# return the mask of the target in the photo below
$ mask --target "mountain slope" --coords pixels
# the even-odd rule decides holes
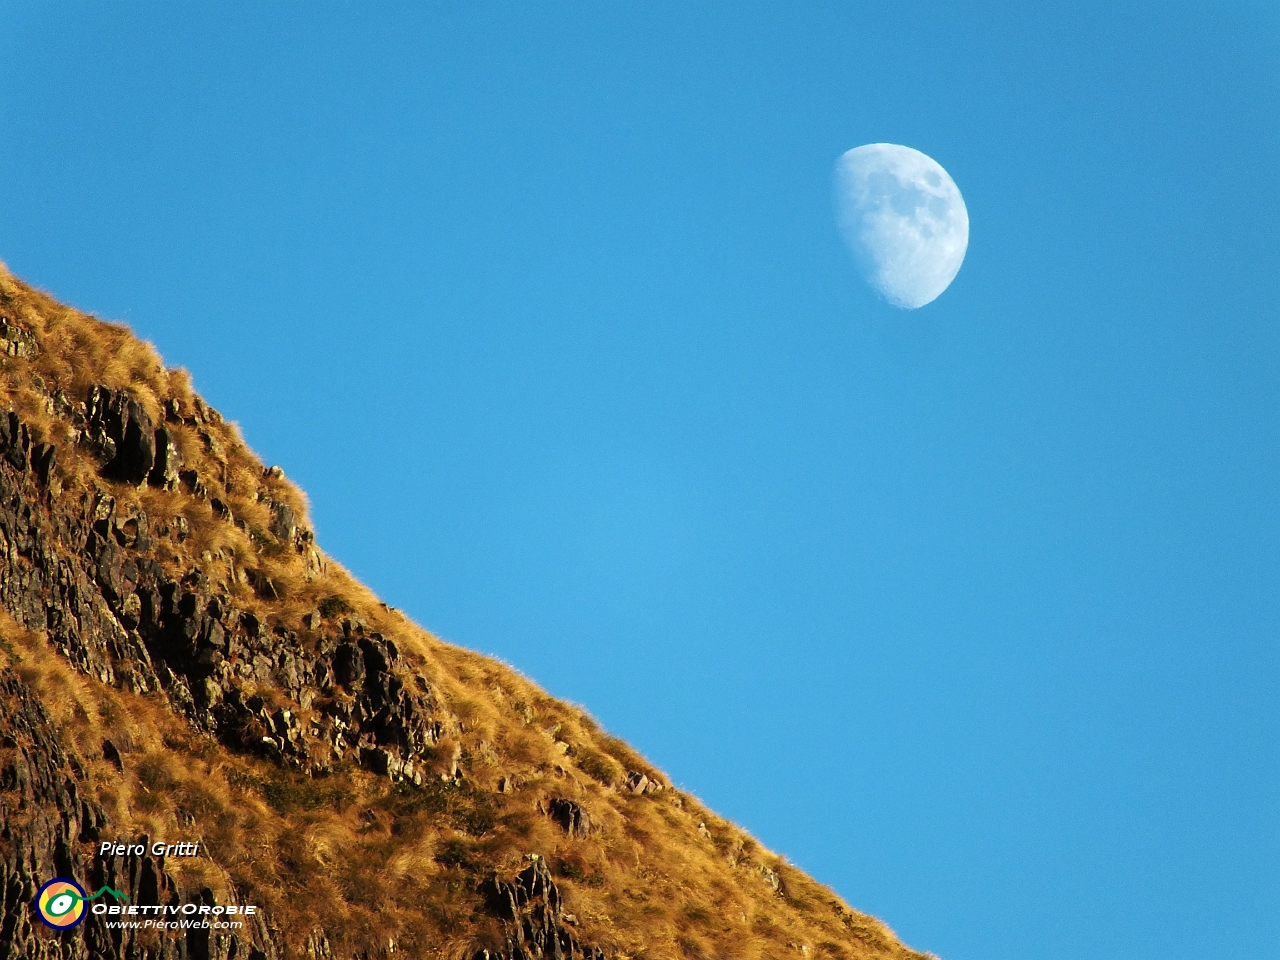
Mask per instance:
[[[849,909],[836,896],[667,783],[661,772],[574,707],[556,700],[501,663],[441,642],[389,608],[319,551],[307,522],[305,499],[277,467],[264,468],[229,424],[127,329],[79,313],[26,286],[0,267],[0,850],[0,957],[333,958],[384,956],[540,958],[779,957],[918,958],[877,921]],[[76,880],[88,895],[109,886],[73,931],[46,928],[31,905],[41,884],[56,877]],[[226,904],[256,906],[224,930],[112,926],[107,904],[149,907],[137,916],[223,916]],[[156,842],[196,844],[196,856],[150,848]]]

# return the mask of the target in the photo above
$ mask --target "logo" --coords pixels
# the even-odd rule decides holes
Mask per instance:
[[[35,904],[40,919],[49,927],[60,930],[72,929],[83,921],[86,911],[85,904],[107,893],[118,899],[129,901],[128,897],[113,888],[105,885],[90,897],[75,881],[62,878],[57,878],[44,884],[36,897]]]

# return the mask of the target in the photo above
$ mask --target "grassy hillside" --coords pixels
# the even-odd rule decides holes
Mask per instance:
[[[308,527],[306,498],[277,468],[264,468],[232,424],[195,395],[187,372],[167,369],[154,349],[120,325],[101,322],[30,288],[0,267],[0,412],[12,411],[30,435],[31,459],[48,472],[36,511],[81,513],[133,563],[192,590],[222,618],[235,610],[235,628],[331,662],[345,648],[392,650],[391,689],[431,715],[423,745],[390,753],[343,719],[359,698],[363,676],[285,684],[247,655],[216,655],[217,690],[156,665],[157,683],[128,644],[146,617],[147,595],[105,586],[119,649],[105,669],[56,646],[10,594],[0,620],[1,655],[39,695],[100,803],[123,834],[200,839],[208,857],[168,862],[180,885],[253,899],[264,906],[286,949],[302,957],[324,937],[336,957],[394,952],[412,956],[467,957],[502,946],[501,922],[483,907],[485,878],[513,876],[536,856],[545,860],[562,893],[577,937],[615,957],[765,957],[916,958],[881,922],[852,910],[825,888],[704,807],[579,708],[554,699],[507,665],[443,642],[384,604],[318,548]],[[156,426],[156,458],[139,480],[98,424],[104,396],[132,398],[136,421]],[[191,718],[224,708],[223,700],[254,705],[234,734]],[[55,548],[74,558],[82,546],[68,541]]]

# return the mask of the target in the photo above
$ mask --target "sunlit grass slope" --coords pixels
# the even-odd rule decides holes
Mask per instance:
[[[25,285],[0,266],[1,409],[16,412],[38,441],[57,445],[51,497],[65,504],[90,503],[100,490],[155,517],[172,518],[170,535],[157,538],[151,556],[176,580],[199,564],[221,595],[265,624],[308,634],[348,618],[382,634],[431,688],[448,719],[443,736],[419,760],[428,773],[421,783],[397,782],[346,762],[317,777],[226,746],[192,728],[163,693],[133,693],[80,673],[44,640],[3,616],[4,653],[43,699],[114,823],[126,833],[199,838],[210,856],[169,862],[180,883],[240,894],[262,904],[293,950],[303,952],[311,931],[323,929],[338,956],[394,950],[409,956],[461,957],[498,940],[498,922],[483,910],[479,884],[490,874],[513,875],[532,853],[547,859],[582,939],[620,958],[923,958],[900,944],[883,923],[850,909],[836,895],[677,788],[623,742],[606,734],[582,709],[549,696],[509,666],[441,641],[388,607],[315,546],[295,549],[274,536],[271,504],[288,504],[300,529],[306,528],[306,499],[278,470],[265,469],[234,427],[195,395],[186,371],[167,369],[154,349],[123,326],[101,322]],[[157,424],[165,422],[182,463],[198,479],[169,489],[106,481],[71,416],[96,385],[129,392]],[[570,798],[590,813],[589,829],[569,832],[548,813],[556,798]],[[280,692],[263,682],[257,692],[268,701],[281,700]],[[109,739],[119,758],[104,757],[103,738]]]

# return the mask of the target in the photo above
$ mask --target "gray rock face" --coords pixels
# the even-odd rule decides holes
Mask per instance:
[[[48,485],[53,474],[56,462],[56,446],[46,443],[41,443],[33,446],[31,456],[32,469],[39,482],[43,485]]]
[[[552,819],[563,828],[570,837],[589,835],[593,830],[593,825],[586,808],[576,801],[564,798],[554,798],[550,801],[549,813]]]
[[[156,460],[156,439],[154,425],[140,404],[125,392],[99,386],[93,388],[89,396],[87,413],[88,435],[99,447],[104,463],[104,476],[138,486],[144,483],[150,475]]]
[[[153,466],[148,476],[148,483],[152,486],[169,490],[177,490],[181,466],[181,458],[167,429],[163,427],[155,431],[155,457]]]
[[[0,355],[18,358],[30,358],[36,356],[39,352],[38,345],[29,330],[0,316]]]
[[[513,880],[506,881],[493,874],[482,887],[490,911],[502,921],[505,943],[499,949],[482,949],[475,954],[475,960],[606,960],[601,949],[580,944],[566,924],[572,919],[564,912],[561,896],[542,858],[538,857]]]
[[[293,542],[296,532],[296,526],[293,508],[286,503],[272,503],[272,518],[271,532],[282,542],[288,543]]]
[[[0,414],[0,451],[11,466],[20,471],[25,470],[27,465],[27,454],[30,447],[30,438],[26,427],[19,420],[16,414],[11,412],[6,414]]]
[[[653,794],[661,791],[666,788],[662,783],[650,778],[641,772],[630,772],[623,785],[624,789],[633,794],[640,795]]]

